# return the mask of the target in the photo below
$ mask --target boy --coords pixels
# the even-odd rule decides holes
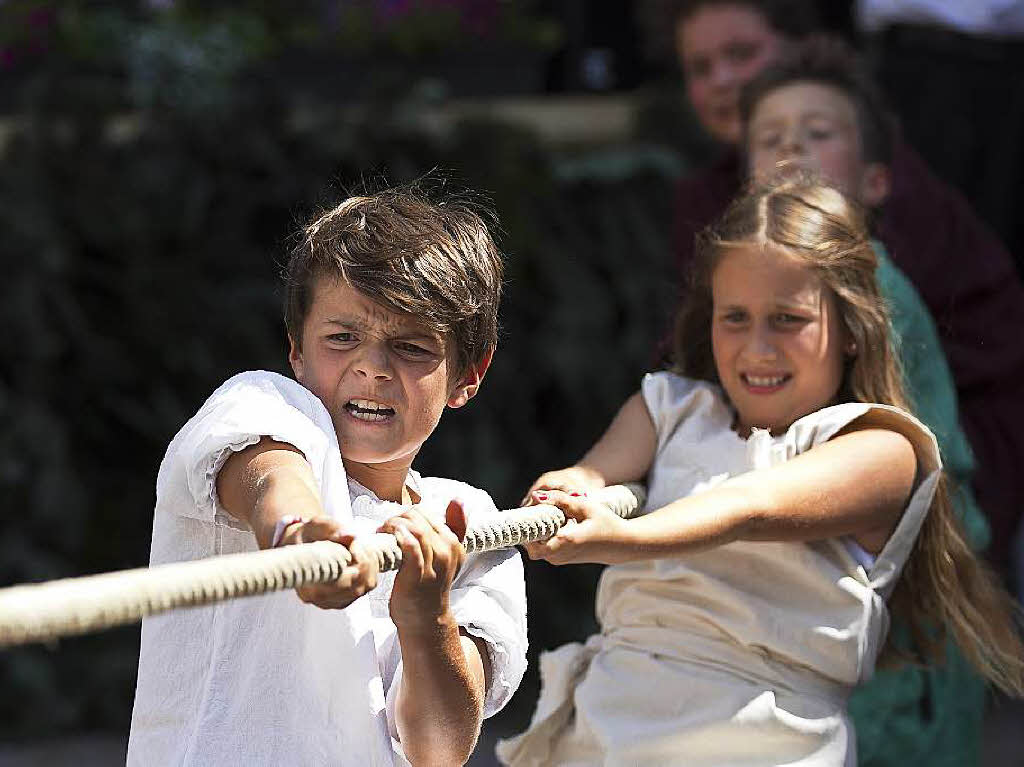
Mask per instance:
[[[870,80],[859,69],[851,52],[838,41],[818,38],[793,46],[780,62],[764,70],[743,89],[739,104],[741,135],[749,176],[768,176],[792,173],[815,173],[871,210],[883,204],[891,190],[889,118]],[[926,761],[931,764],[967,764],[977,758],[985,685],[968,669],[957,649],[950,647],[944,669],[884,671],[854,693],[849,705],[856,724],[860,763],[867,765]],[[881,243],[875,240],[879,287],[890,305],[894,333],[907,387],[919,416],[933,428],[942,446],[947,469],[956,482],[956,506],[976,548],[983,548],[988,543],[989,529],[968,488],[974,467],[970,448],[959,426],[956,393],[931,316],[911,282],[890,262]]]
[[[338,582],[282,592],[151,618],[143,622],[139,675],[128,753],[128,764],[339,764],[368,765],[464,763],[471,753],[483,719],[501,708],[515,690],[525,669],[525,594],[521,560],[514,550],[467,557],[460,545],[468,514],[495,509],[487,494],[456,481],[421,477],[410,466],[446,407],[461,408],[478,390],[495,350],[502,269],[500,257],[481,217],[456,201],[435,204],[406,188],[346,200],[311,223],[291,254],[285,277],[285,315],[294,381],[268,372],[243,373],[222,385],[171,442],[158,476],[151,564],[327,539],[348,545],[354,560]],[[359,544],[359,536],[379,530],[394,533],[404,551],[401,572],[381,574]]]

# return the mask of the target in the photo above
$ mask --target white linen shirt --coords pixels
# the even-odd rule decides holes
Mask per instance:
[[[128,765],[406,765],[394,723],[394,706],[402,674],[401,653],[387,607],[394,573],[385,573],[377,589],[343,610],[323,610],[303,603],[290,590],[150,617],[143,621],[139,673],[128,748]],[[370,532],[400,509],[346,477],[330,415],[316,397],[297,382],[274,373],[259,371],[238,374],[220,387],[172,440],[158,473],[151,565],[259,549],[251,529],[225,512],[216,495],[216,475],[229,455],[268,436],[301,449],[313,471],[325,513],[360,532]],[[492,675],[485,699],[485,717],[501,709],[518,686],[526,667],[525,591],[521,558],[514,549],[469,556],[452,586],[451,607],[458,624],[485,641]],[[488,494],[457,481],[422,477],[411,471],[407,484],[421,496],[421,508],[441,514],[451,498],[462,498],[468,515],[496,511]]]

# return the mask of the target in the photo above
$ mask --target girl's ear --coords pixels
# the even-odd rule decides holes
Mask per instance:
[[[290,365],[297,380],[302,383],[304,369],[303,358],[301,349],[292,336],[289,334],[288,338],[289,342],[289,351],[288,358]]]
[[[860,199],[863,204],[871,208],[881,205],[888,197],[891,191],[891,171],[887,165],[877,162],[867,163],[862,173],[860,185]]]
[[[477,392],[493,358],[494,348],[491,348],[477,364],[470,367],[455,386],[447,402],[448,407],[457,408],[464,406]]]

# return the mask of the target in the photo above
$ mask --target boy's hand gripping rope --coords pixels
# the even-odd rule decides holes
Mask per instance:
[[[115,572],[0,589],[0,647],[57,639],[132,623],[161,612],[306,585],[337,580],[351,560],[348,548],[328,540],[310,543]],[[539,505],[501,512],[473,515],[464,543],[467,554],[488,551],[551,538],[567,521],[562,511],[553,506]],[[644,507],[646,492],[640,484],[610,486],[590,495],[626,519],[636,514]],[[369,550],[377,554],[381,572],[400,568],[402,553],[395,537],[381,532],[365,539]]]

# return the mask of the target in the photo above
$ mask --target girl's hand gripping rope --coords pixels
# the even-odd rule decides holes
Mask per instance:
[[[585,493],[578,491],[543,490],[531,492],[528,498],[530,504],[546,504],[558,507],[566,516],[568,522],[549,540],[525,544],[524,548],[531,559],[543,559],[555,565],[585,563],[614,564],[625,561],[623,545],[628,538],[628,522],[617,515],[604,504],[588,498]]]
[[[606,486],[605,480],[599,473],[592,469],[584,466],[573,466],[567,468],[545,472],[534,482],[521,502],[521,506],[533,505],[537,501],[532,501],[531,497],[535,491],[546,490],[557,490],[569,493],[576,491],[581,492],[600,489]]]

